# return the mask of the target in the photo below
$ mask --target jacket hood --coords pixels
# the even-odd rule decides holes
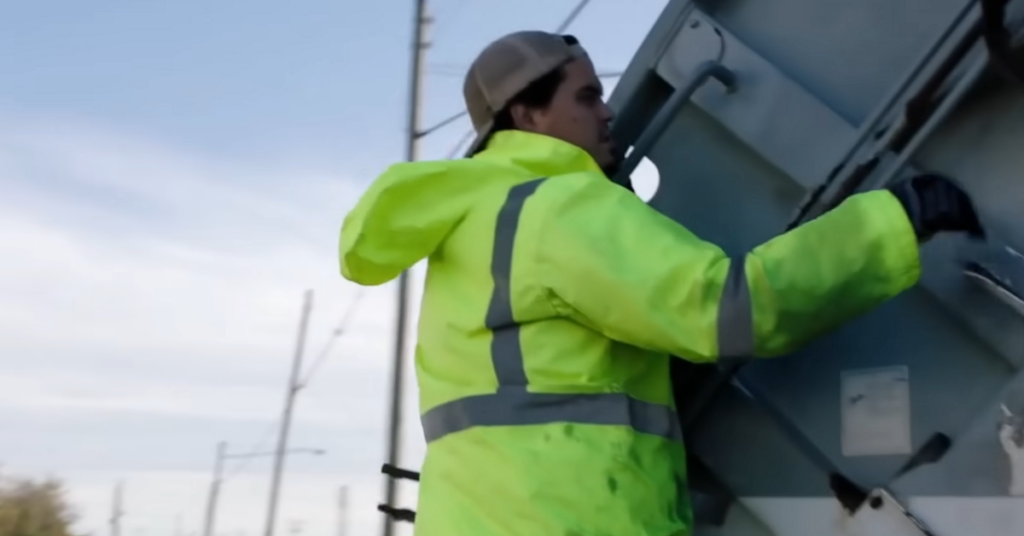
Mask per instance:
[[[469,159],[409,162],[393,165],[374,181],[343,221],[340,244],[341,273],[346,279],[362,285],[379,285],[387,282],[434,252],[479,199],[483,190],[493,188],[496,183],[514,183],[540,177],[600,170],[589,154],[575,146],[546,136],[518,131],[497,132],[484,151]]]

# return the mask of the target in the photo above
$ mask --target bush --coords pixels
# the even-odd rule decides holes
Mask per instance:
[[[58,480],[49,479],[42,481],[5,478],[0,488],[0,536],[76,536],[72,531],[72,525],[76,518],[65,497],[62,484]]]

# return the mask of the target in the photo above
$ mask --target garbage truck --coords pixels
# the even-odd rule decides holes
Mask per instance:
[[[609,99],[616,114],[612,137],[630,152],[615,180],[627,186],[637,163],[644,157],[658,169],[659,183],[648,204],[731,254],[740,254],[830,209],[849,196],[924,171],[951,176],[971,194],[988,233],[985,242],[941,235],[922,247],[922,280],[914,289],[784,359],[735,361],[704,366],[673,359],[672,377],[678,413],[687,443],[696,536],[1024,536],[1024,71],[1024,0],[671,0],[654,23]],[[381,510],[412,522],[416,513],[383,504]],[[417,479],[416,472],[384,466],[392,477]]]

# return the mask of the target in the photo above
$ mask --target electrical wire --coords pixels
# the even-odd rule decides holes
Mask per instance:
[[[332,332],[330,337],[308,371],[305,377],[295,388],[302,389],[308,385],[319,368],[330,354],[336,342],[346,330],[365,292],[364,288],[360,287],[357,291],[354,299],[343,315],[339,323]],[[246,452],[259,452],[265,447],[279,426],[276,421],[270,424],[260,440]],[[238,474],[247,467],[252,457],[243,457],[230,471],[226,471],[223,479],[226,480]]]
[[[331,336],[326,343],[324,347],[308,371],[304,379],[299,382],[295,388],[302,389],[308,385],[317,371],[331,351],[336,341],[345,333],[350,322],[365,292],[364,287],[359,287],[353,300],[349,307],[345,312],[336,328],[332,331]]]
[[[590,2],[590,0],[581,0],[572,11],[554,31],[555,34],[561,34],[570,26]]]
[[[436,76],[456,78],[460,78],[465,76],[468,68],[464,65],[455,63],[432,63],[427,66],[429,74]]]
[[[258,452],[264,449],[264,447],[272,437],[278,426],[277,422],[272,422],[268,427],[259,441],[250,448],[247,452]],[[243,457],[239,463],[233,467],[230,471],[226,471],[221,480],[227,480],[238,474],[248,466],[253,457]]]
[[[458,159],[463,146],[472,139],[475,134],[475,130],[472,129],[467,131],[457,144],[452,148],[446,157],[448,159]]]
[[[462,0],[457,3],[450,10],[446,10],[441,17],[438,17],[444,24],[436,24],[432,41],[435,41],[447,30],[463,11],[468,4],[470,0]]]
[[[443,77],[460,78],[464,77],[468,70],[468,66],[454,63],[438,63],[429,65],[431,69],[430,74]],[[598,78],[608,78],[621,77],[625,71],[602,71],[600,70],[596,73]],[[460,112],[459,116],[465,115],[465,112]]]

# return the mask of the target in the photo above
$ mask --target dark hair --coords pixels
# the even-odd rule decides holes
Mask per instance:
[[[565,78],[564,66],[560,66],[534,81],[511,99],[501,111],[495,116],[493,132],[505,130],[512,130],[515,126],[510,110],[513,105],[520,104],[532,108],[545,108],[549,106],[555,94]],[[561,35],[562,41],[571,46],[580,44],[578,40],[574,35]]]
[[[537,79],[513,97],[501,111],[495,116],[493,132],[515,129],[515,125],[510,110],[513,105],[520,104],[532,108],[545,108],[549,106],[557,90],[565,79],[565,72],[563,67],[559,67]]]

